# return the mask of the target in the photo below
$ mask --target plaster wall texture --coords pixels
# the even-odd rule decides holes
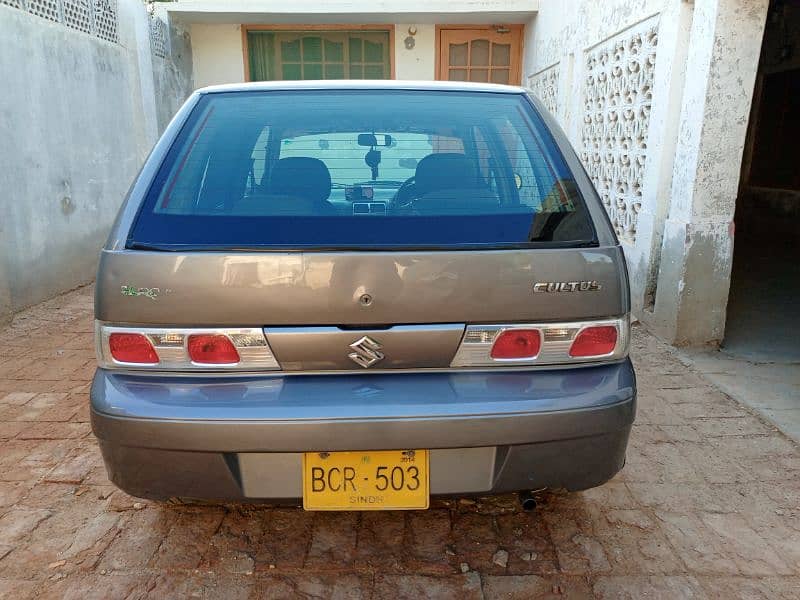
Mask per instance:
[[[186,75],[178,76],[163,64],[141,64],[143,56],[150,58],[149,25],[144,6],[136,0],[118,0],[119,43],[109,42],[8,6],[0,5],[0,78],[4,84],[0,100],[0,190],[0,315],[8,314],[93,279],[98,253],[127,189],[156,138],[167,114],[174,110],[189,92]]]
[[[0,326],[10,322],[12,314],[11,306],[10,287],[6,273],[5,262],[0,255]],[[3,240],[4,234],[4,225],[0,221],[0,251],[4,250]]]
[[[193,65],[191,40],[189,32],[175,27],[169,27],[170,54],[164,58],[151,54],[155,104],[156,108],[156,119],[159,135],[167,126],[178,109],[183,103],[194,88],[194,84],[192,72]]]
[[[243,82],[245,78],[242,34],[240,25],[230,24],[191,24],[190,33],[192,44],[192,58],[195,87],[202,87],[219,84]]]
[[[698,0],[695,4],[687,60],[687,72],[694,74],[685,83],[675,158],[669,216],[666,222],[661,261],[670,260],[671,268],[661,270],[658,280],[658,291],[650,322],[673,342],[680,345],[706,341],[718,341],[723,338],[733,252],[733,218],[740,177],[742,157],[768,4],[768,0]]]
[[[401,80],[435,80],[436,49],[435,44],[435,24],[396,24],[395,29],[395,78]],[[405,45],[405,40],[409,35],[409,30],[412,26],[417,32],[413,37],[415,46],[409,50]]]
[[[742,155],[768,0],[611,0],[602,3],[580,0],[570,12],[555,2],[543,2],[527,27],[523,68],[525,82],[548,106],[560,121],[592,177],[621,240],[630,267],[633,312],[671,343],[689,344],[719,341],[723,336],[733,242],[731,225],[739,180]]]

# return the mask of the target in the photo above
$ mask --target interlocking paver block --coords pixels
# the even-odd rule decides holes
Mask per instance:
[[[483,597],[480,578],[477,573],[468,573],[461,575],[454,575],[442,577],[413,575],[380,575],[376,577],[373,595],[378,598],[394,598],[398,600],[420,600],[424,599],[439,600],[479,600]]]
[[[353,565],[356,546],[359,515],[355,513],[338,513],[321,512],[314,515],[312,535],[312,539],[309,547],[305,567],[320,568],[348,567]]]
[[[614,576],[610,577],[600,577],[594,587],[595,597],[612,600],[638,600],[642,598],[671,599],[685,598],[695,600],[700,600],[708,598],[697,579],[685,576]]]
[[[591,589],[586,579],[577,577],[545,577],[534,575],[512,576],[483,576],[483,591],[485,600],[529,600],[533,598],[553,600],[577,600],[584,599],[592,595]]]

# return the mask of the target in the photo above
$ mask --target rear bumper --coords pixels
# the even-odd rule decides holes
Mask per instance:
[[[237,500],[242,499],[297,500],[301,495],[301,457],[305,451],[424,448],[431,449],[431,493],[436,494],[485,494],[547,487],[574,490],[598,486],[622,468],[630,428],[635,414],[635,377],[629,360],[610,365],[549,371],[260,377],[175,377],[124,374],[98,370],[91,389],[92,422],[112,482],[135,496],[155,498],[178,497]]]

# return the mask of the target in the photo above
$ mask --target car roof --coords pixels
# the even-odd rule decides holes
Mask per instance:
[[[319,81],[281,81],[238,83],[210,86],[198,89],[197,92],[202,94],[228,92],[275,91],[310,90],[351,90],[355,89],[372,90],[401,90],[482,92],[516,94],[527,93],[524,87],[497,84],[445,81],[412,81],[390,80],[321,80]]]

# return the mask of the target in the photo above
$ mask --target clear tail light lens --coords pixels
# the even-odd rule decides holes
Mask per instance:
[[[104,368],[168,371],[272,371],[281,369],[272,351],[261,328],[175,328],[118,326],[96,321],[96,345],[99,365]]]
[[[151,342],[145,335],[138,333],[112,333],[108,339],[110,353],[114,360],[123,363],[148,364],[158,364],[159,358]]]
[[[451,367],[496,367],[550,365],[565,365],[622,359],[628,355],[629,333],[629,315],[616,318],[608,318],[589,321],[480,325],[468,325],[458,349],[451,363]]]
[[[534,359],[539,353],[541,345],[541,336],[538,329],[510,329],[502,332],[495,340],[490,353],[491,358],[503,360],[512,359]]]
[[[240,357],[236,349],[231,341],[227,336],[218,334],[195,334],[189,336],[187,345],[190,358],[193,362],[203,364],[234,364],[240,362]]]
[[[613,352],[617,344],[618,334],[617,328],[613,326],[596,326],[583,329],[577,336],[572,344],[569,353],[571,357],[596,357],[608,355]]]

